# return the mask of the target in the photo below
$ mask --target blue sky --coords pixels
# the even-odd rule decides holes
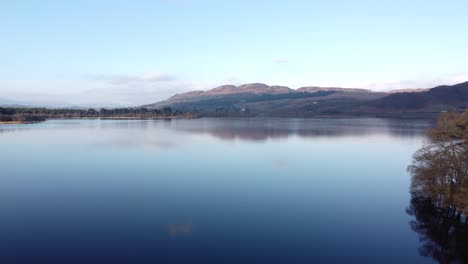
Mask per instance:
[[[127,105],[149,103],[163,99],[173,94],[196,89],[207,89],[224,84],[240,84],[254,82],[289,86],[293,88],[312,85],[325,86],[360,87],[378,90],[426,87],[468,81],[468,15],[468,1],[413,0],[347,1],[243,1],[174,0],[130,1],[83,0],[71,1],[12,1],[2,0],[0,4],[0,98],[19,100],[53,101],[80,104],[120,104]]]

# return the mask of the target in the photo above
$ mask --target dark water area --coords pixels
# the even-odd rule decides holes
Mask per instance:
[[[0,263],[434,263],[434,259],[420,255],[422,242],[410,223],[415,217],[407,212],[411,201],[409,190],[411,180],[407,170],[413,154],[424,142],[424,130],[431,125],[428,121],[387,119],[312,119],[260,118],[244,119],[213,119],[137,121],[133,120],[55,120],[37,124],[0,126]]]

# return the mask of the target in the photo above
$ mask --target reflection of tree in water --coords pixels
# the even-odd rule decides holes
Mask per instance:
[[[468,263],[468,112],[461,114],[446,114],[441,117],[436,127],[428,133],[429,142],[414,155],[413,163],[409,168],[412,178],[411,192],[412,196],[410,205],[406,212],[416,218],[411,223],[412,229],[420,234],[420,239],[423,244],[420,249],[421,255],[431,257],[440,263]]]
[[[420,235],[420,239],[423,244],[420,248],[420,254],[427,257],[431,257],[441,263],[468,263],[468,223],[465,216],[460,215],[454,208],[442,208],[435,205],[430,198],[413,194],[410,205],[406,212],[416,218],[411,223],[412,229]]]

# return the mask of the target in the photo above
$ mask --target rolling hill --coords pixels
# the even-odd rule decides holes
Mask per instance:
[[[441,86],[430,89],[407,89],[385,92],[375,92],[367,89],[330,87],[303,87],[295,90],[284,86],[270,86],[259,83],[246,84],[241,86],[225,85],[206,91],[194,91],[175,95],[166,100],[152,104],[143,106],[149,108],[158,108],[169,107],[183,111],[193,111],[205,116],[295,116],[303,117],[312,116],[401,116],[416,115],[429,115],[447,111],[460,110],[465,109],[468,104],[468,82],[450,86]]]

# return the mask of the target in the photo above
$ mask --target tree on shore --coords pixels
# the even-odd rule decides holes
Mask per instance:
[[[160,109],[136,108],[123,108],[107,109],[103,108],[98,110],[92,109],[84,110],[86,109],[58,109],[36,108],[4,108],[0,107],[0,122],[7,122],[15,121],[24,122],[37,122],[52,118],[56,119],[59,118],[116,118],[149,119],[168,118],[175,118],[179,117],[188,118],[198,117],[196,113],[184,112],[167,107]]]
[[[412,177],[411,184],[411,201],[407,213],[415,217],[411,224],[412,229],[420,234],[420,240],[423,244],[420,248],[420,255],[431,257],[441,263],[468,263],[468,136],[468,111],[462,114],[450,113],[442,115],[439,119],[435,128],[428,131],[426,144],[414,154],[412,166],[407,167]]]
[[[413,158],[413,163],[409,168],[412,178],[411,191],[430,197],[437,205],[442,207],[455,206],[458,212],[468,213],[468,111],[462,114],[450,113],[442,115],[439,119],[435,128],[428,131],[428,141],[420,150],[416,152]]]

